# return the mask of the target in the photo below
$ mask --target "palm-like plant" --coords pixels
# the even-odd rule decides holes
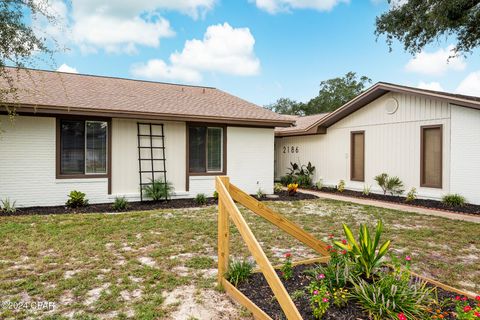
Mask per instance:
[[[350,228],[346,224],[342,224],[346,238],[346,242],[335,241],[335,245],[346,251],[351,260],[353,260],[362,275],[369,279],[377,268],[381,265],[382,261],[381,260],[388,250],[391,242],[390,240],[386,241],[379,247],[380,238],[383,231],[383,224],[380,219],[376,228],[375,236],[372,240],[369,230],[365,224],[360,225],[358,241],[356,241]]]

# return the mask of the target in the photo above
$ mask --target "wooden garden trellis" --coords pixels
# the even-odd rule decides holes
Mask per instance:
[[[295,262],[299,264],[319,262],[327,262],[330,257],[327,249],[327,245],[302,229],[297,225],[269,208],[234,185],[230,183],[229,178],[225,176],[216,177],[216,189],[219,195],[218,228],[218,283],[222,285],[226,292],[250,311],[258,319],[272,319],[228,281],[224,276],[229,264],[229,219],[233,221],[248,248],[266,279],[288,320],[301,320],[302,318],[300,314],[264,252],[239,210],[234,201],[236,201],[319,253],[322,257]]]
[[[218,216],[218,282],[232,298],[248,309],[256,319],[265,320],[273,320],[268,315],[227,280],[224,276],[229,264],[229,220],[233,221],[248,248],[266,279],[288,320],[302,320],[301,316],[274,269],[279,267],[273,267],[239,210],[234,201],[236,201],[319,253],[322,257],[294,262],[294,265],[327,262],[330,258],[327,248],[327,244],[317,239],[283,216],[269,208],[234,185],[230,184],[229,177],[219,175],[216,179],[216,189],[219,195]],[[412,275],[443,289],[452,292],[474,299],[475,294],[457,289],[411,271]]]

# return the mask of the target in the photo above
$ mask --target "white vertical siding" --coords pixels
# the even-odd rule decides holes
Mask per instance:
[[[138,153],[137,122],[164,124],[165,144],[167,175],[167,180],[172,183],[176,193],[184,196],[186,188],[186,126],[184,122],[175,122],[163,121],[165,122],[124,119],[112,119],[112,197],[116,195],[124,195],[132,199],[139,200],[139,172]]]
[[[380,191],[372,177],[383,172],[400,177],[408,190],[412,187],[416,187],[420,196],[431,198],[439,198],[450,190],[450,106],[446,102],[407,95],[390,93],[379,98],[328,128],[327,134],[322,135],[276,138],[276,179],[285,174],[290,161],[305,164],[309,161],[316,166],[315,181],[322,177],[326,185],[336,185],[341,179],[345,180],[348,188],[362,190],[364,185],[372,186],[372,191]],[[434,124],[443,124],[443,189],[427,188],[420,188],[420,127]],[[365,130],[365,182],[350,181],[350,132]],[[386,112],[384,108],[385,100],[392,97],[398,100],[399,106],[398,111],[391,115]],[[299,153],[283,153],[283,146],[299,146]]]
[[[55,157],[56,125],[56,118],[18,116],[12,125],[6,116],[0,116],[3,131],[0,135],[0,199],[10,198],[18,207],[60,205],[64,204],[68,198],[67,196],[71,190],[78,190],[84,192],[91,203],[107,202],[108,184],[107,178],[95,179],[56,179],[55,167],[56,161]]]
[[[451,134],[451,192],[460,194],[466,197],[467,201],[473,203],[480,204],[480,191],[479,187],[480,175],[480,110],[476,110],[452,105],[451,122],[452,127]]]

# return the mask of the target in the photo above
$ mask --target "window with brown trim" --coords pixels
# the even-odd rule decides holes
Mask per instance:
[[[72,119],[57,119],[57,137],[59,140],[57,144],[57,176],[62,177],[83,177],[88,176],[99,177],[103,177],[107,176],[108,170],[108,151],[109,125],[108,121]]]
[[[443,146],[442,137],[442,125],[436,125],[434,126],[425,126],[421,127],[421,181],[420,183],[422,187],[442,188],[442,167],[443,159],[442,150]]]
[[[224,127],[190,125],[188,129],[188,158],[189,164],[188,166],[190,174],[199,174],[222,173],[224,172]]]
[[[365,135],[364,131],[360,131],[356,132],[351,132],[351,180],[356,181],[364,181],[365,169],[364,171],[365,165]]]

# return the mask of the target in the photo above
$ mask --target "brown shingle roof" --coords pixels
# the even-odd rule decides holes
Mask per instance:
[[[275,129],[275,136],[305,135],[317,132],[325,132],[325,129],[340,120],[351,114],[383,95],[389,92],[394,92],[414,95],[426,97],[434,99],[439,99],[455,105],[480,110],[480,97],[472,96],[422,89],[400,85],[383,82],[379,82],[374,85],[333,112],[329,113],[317,120],[312,122],[304,128],[299,129],[289,128],[279,128]]]
[[[18,69],[8,68],[15,81],[15,87],[19,89],[16,100],[4,101],[19,106],[19,111],[26,110],[34,105],[39,113],[45,110],[68,111],[73,114],[81,113],[104,114],[112,114],[119,116],[153,117],[194,121],[205,121],[249,124],[267,126],[289,126],[293,122],[287,118],[215,88],[192,86],[117,78],[26,69]]]
[[[295,122],[294,126],[290,127],[281,127],[275,128],[275,133],[280,135],[287,135],[290,133],[299,132],[303,132],[306,130],[315,123],[323,118],[329,114],[330,113],[320,113],[322,114],[318,114],[306,116],[287,116],[291,119],[295,120]]]

